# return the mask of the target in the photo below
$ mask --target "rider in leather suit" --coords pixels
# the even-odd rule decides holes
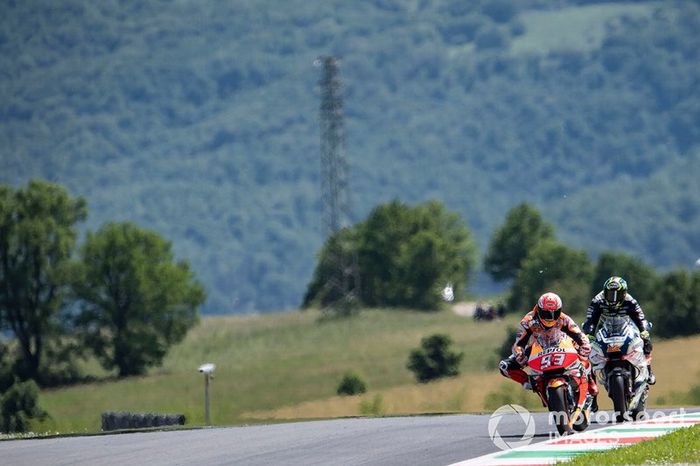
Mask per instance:
[[[529,389],[528,376],[523,369],[527,362],[531,347],[530,340],[535,334],[551,331],[556,328],[570,336],[578,346],[578,352],[587,369],[591,369],[588,359],[591,348],[588,338],[568,315],[562,312],[562,300],[557,294],[549,292],[542,295],[533,309],[523,317],[517,332],[511,356],[501,361],[499,365],[500,372],[506,377],[522,384],[524,388]],[[589,393],[594,396],[598,393],[597,385],[589,370]]]
[[[649,373],[647,382],[651,385],[655,384],[656,380],[651,367],[651,354],[653,347],[648,329],[650,327],[638,302],[627,292],[628,288],[625,280],[617,276],[611,276],[604,284],[601,292],[594,296],[587,310],[587,317],[582,326],[584,332],[592,339],[600,319],[612,316],[628,316],[638,328],[644,344],[643,350],[647,360],[647,365]]]

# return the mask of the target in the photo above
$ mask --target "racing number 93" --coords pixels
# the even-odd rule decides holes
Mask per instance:
[[[541,368],[546,369],[553,365],[556,366],[560,366],[564,363],[565,357],[565,353],[557,353],[553,354],[549,354],[542,357],[541,362]]]

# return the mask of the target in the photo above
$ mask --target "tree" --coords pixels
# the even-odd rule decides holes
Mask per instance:
[[[423,338],[421,342],[421,348],[412,350],[409,356],[409,360],[406,367],[415,374],[417,380],[423,383],[440,378],[445,377],[454,376],[459,374],[459,365],[465,353],[455,353],[449,348],[452,343],[451,339],[448,335],[437,334]]]
[[[689,299],[690,301],[690,314],[688,317],[688,325],[693,329],[693,333],[697,333],[700,332],[700,270],[696,270],[691,274],[690,295]]]
[[[304,296],[302,307],[307,308],[314,305],[325,307],[331,304],[337,304],[346,297],[342,296],[343,286],[336,286],[344,280],[351,280],[355,277],[350,274],[343,275],[342,271],[338,266],[338,261],[345,257],[350,258],[357,251],[357,228],[343,228],[328,238],[319,256],[319,261],[311,281]],[[355,283],[350,283],[349,290],[355,289]],[[347,311],[355,311],[352,307],[348,306]],[[336,308],[342,309],[342,306]]]
[[[591,295],[594,295],[601,291],[604,283],[610,276],[622,276],[627,282],[629,287],[629,291],[644,307],[644,303],[652,301],[656,295],[658,283],[658,278],[653,268],[644,263],[640,259],[624,253],[605,252],[600,254],[595,268],[591,290]]]
[[[700,323],[698,303],[700,303],[700,297],[696,294],[700,292],[700,273],[696,272],[692,276],[684,269],[679,269],[667,273],[662,277],[659,289],[654,305],[654,312],[650,313],[654,321],[654,333],[664,337],[668,337],[690,335],[700,332]]]
[[[130,223],[107,223],[95,233],[89,233],[81,252],[81,262],[76,264],[75,294],[81,305],[75,322],[81,339],[94,353],[106,369],[118,369],[119,376],[143,374],[147,367],[160,364],[169,346],[182,340],[187,332],[198,320],[197,308],[205,299],[204,289],[195,279],[186,262],[174,262],[171,244],[154,232],[141,229]]]
[[[448,212],[442,204],[434,201],[411,207],[397,201],[376,207],[365,221],[349,229],[343,230],[329,240],[321,253],[314,277],[307,290],[305,304],[315,303],[322,295],[322,284],[326,282],[328,270],[326,266],[330,242],[342,240],[344,247],[356,248],[358,257],[362,304],[371,306],[412,307],[429,310],[437,308],[441,300],[440,292],[446,283],[453,282],[456,296],[461,292],[475,263],[476,248],[469,230],[455,213]]]
[[[554,238],[554,226],[544,221],[540,213],[527,203],[523,203],[509,210],[503,225],[496,230],[490,242],[484,261],[485,270],[497,281],[504,281],[515,277],[529,251],[541,241]]]
[[[363,302],[367,305],[416,307],[422,309],[436,309],[441,301],[440,292],[446,283],[453,283],[455,296],[459,296],[469,278],[475,264],[476,248],[470,231],[456,213],[447,211],[442,204],[436,201],[430,201],[415,207],[410,207],[397,201],[377,207],[360,227],[359,261]]]
[[[585,310],[590,299],[588,292],[593,271],[592,266],[585,252],[574,249],[550,239],[542,242],[533,248],[525,259],[512,287],[508,302],[509,309],[525,311],[531,309],[541,294],[548,291],[552,291],[560,295],[564,304],[564,310],[568,313],[573,313]]]
[[[41,382],[50,378],[47,373],[41,371],[42,359],[51,351],[60,355],[62,323],[60,313],[65,307],[69,281],[65,272],[75,245],[76,233],[74,224],[85,219],[87,212],[85,201],[81,198],[72,198],[63,187],[45,181],[33,180],[25,188],[15,189],[8,186],[0,186],[0,324],[10,329],[17,339],[19,356],[16,372],[22,380],[30,378]]]

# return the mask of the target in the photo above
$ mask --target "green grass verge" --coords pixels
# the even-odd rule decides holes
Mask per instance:
[[[594,465],[598,466],[619,465],[666,464],[700,464],[700,425],[688,428],[684,428],[654,440],[641,442],[632,446],[613,449],[602,452],[588,453],[577,457],[573,460],[564,464],[573,466],[582,465]]]
[[[395,310],[368,310],[351,319],[320,321],[318,312],[296,312],[250,317],[208,317],[188,333],[186,339],[170,351],[162,367],[154,369],[145,376],[118,380],[110,379],[95,383],[42,391],[39,403],[50,415],[50,419],[32,426],[33,432],[95,432],[99,430],[101,413],[107,411],[174,413],[185,414],[188,425],[203,425],[204,377],[197,372],[198,365],[207,362],[216,363],[217,369],[210,387],[213,425],[228,425],[250,423],[240,414],[255,410],[268,410],[333,396],[344,373],[352,369],[366,381],[370,391],[414,383],[413,374],[405,368],[410,350],[419,346],[422,337],[436,333],[448,334],[453,340],[453,349],[466,353],[461,365],[462,373],[493,370],[497,360],[495,352],[505,337],[507,322],[476,322],[448,311],[429,313]],[[517,317],[509,317],[511,326]]]

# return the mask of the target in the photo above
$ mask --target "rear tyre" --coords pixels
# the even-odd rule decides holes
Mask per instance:
[[[564,385],[559,387],[547,389],[547,401],[549,411],[554,415],[554,422],[560,435],[568,434],[572,432],[569,426],[569,417],[564,389],[565,389]]]
[[[625,393],[624,380],[621,374],[611,375],[608,386],[609,388],[609,395],[612,400],[615,413],[616,422],[624,422],[627,411],[627,405]]]

